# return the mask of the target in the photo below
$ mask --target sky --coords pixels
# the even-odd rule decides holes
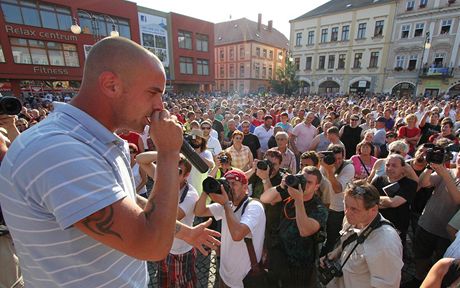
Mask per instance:
[[[327,2],[329,0],[302,1],[296,0],[272,1],[236,0],[224,1],[210,0],[132,0],[141,6],[165,12],[173,12],[215,23],[229,21],[231,16],[232,20],[239,19],[244,17],[257,23],[259,13],[262,13],[262,24],[267,25],[269,20],[273,20],[273,27],[282,33],[289,39],[290,29],[290,21]],[[277,4],[284,4],[280,8]]]

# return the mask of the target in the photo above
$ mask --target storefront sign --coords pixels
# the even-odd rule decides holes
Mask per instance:
[[[16,35],[21,36],[28,36],[47,39],[52,40],[58,40],[77,41],[77,36],[73,35],[62,34],[57,32],[51,32],[39,31],[31,29],[19,27],[14,27],[11,25],[5,25],[5,29],[7,33]]]
[[[33,72],[39,74],[58,75],[68,75],[69,73],[67,69],[57,68],[52,68],[41,66],[33,66]]]

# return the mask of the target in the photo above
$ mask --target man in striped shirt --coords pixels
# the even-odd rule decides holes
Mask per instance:
[[[165,87],[165,73],[160,61],[151,53],[128,39],[118,37],[104,39],[92,47],[85,64],[83,79],[79,94],[68,104],[56,104],[54,112],[46,119],[25,132],[13,142],[0,167],[0,203],[17,250],[26,287],[147,287],[148,274],[145,260],[161,260],[169,253],[174,237],[181,238],[204,252],[202,244],[212,246],[219,243],[213,237],[219,234],[204,228],[211,222],[192,228],[176,221],[179,184],[178,169],[179,151],[182,144],[182,130],[163,107],[162,97]],[[124,128],[141,133],[150,123],[150,133],[158,152],[156,183],[148,200],[137,197],[129,162],[128,144],[113,133],[117,128]]]

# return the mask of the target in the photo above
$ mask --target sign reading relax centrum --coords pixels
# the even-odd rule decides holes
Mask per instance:
[[[52,40],[58,40],[77,41],[77,36],[75,35],[68,35],[63,33],[53,32],[38,31],[30,28],[15,27],[11,25],[5,25],[5,29],[7,33],[20,36],[26,36],[37,37]]]

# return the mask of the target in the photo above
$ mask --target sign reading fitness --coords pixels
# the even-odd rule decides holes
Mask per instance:
[[[51,32],[39,31],[27,28],[17,27],[15,27],[11,25],[5,25],[5,29],[7,33],[20,36],[23,36],[38,37],[51,40],[60,40],[73,41],[77,41],[77,36],[73,35],[69,35],[61,33],[55,32]]]

